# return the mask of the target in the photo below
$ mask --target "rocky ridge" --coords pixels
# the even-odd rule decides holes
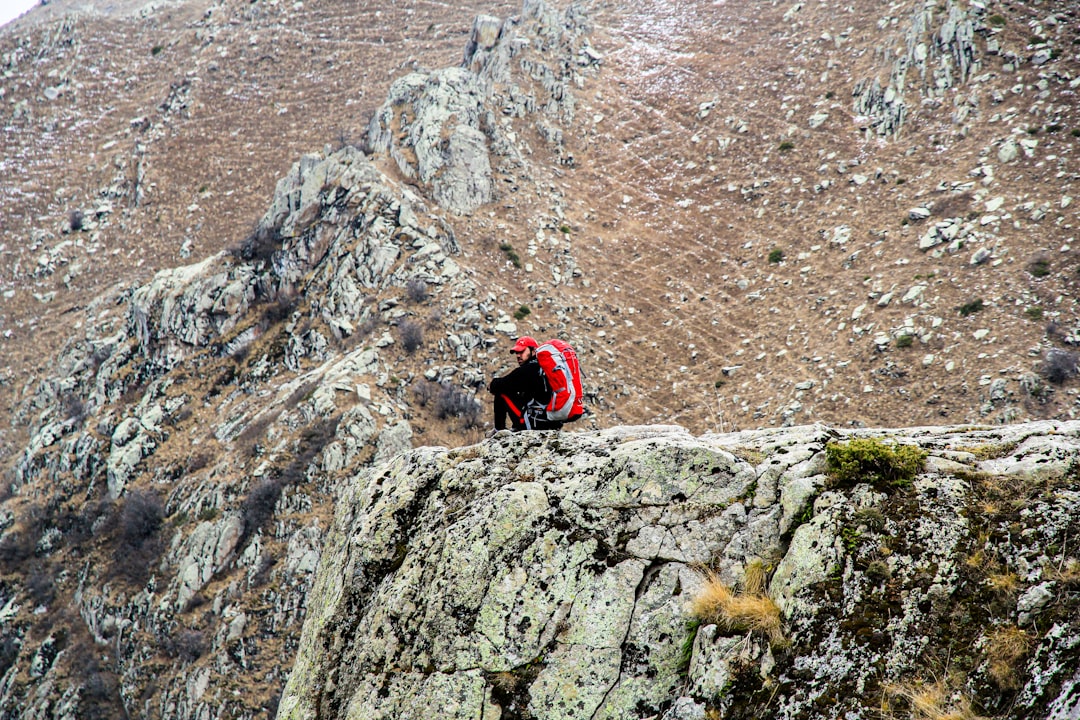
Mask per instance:
[[[1078,711],[1080,560],[1076,553],[1080,424],[1073,422],[989,428],[924,428],[851,432],[816,426],[694,437],[679,427],[620,427],[594,433],[502,435],[474,447],[418,449],[356,475],[342,493],[309,599],[307,621],[278,715],[282,718],[426,718],[434,706],[446,718],[864,718],[917,716],[910,692],[938,686],[933,712],[1009,718],[1067,718]],[[783,638],[695,619],[688,608],[711,577],[740,588],[756,566],[768,574],[767,592],[783,619]],[[826,447],[867,439],[928,452],[922,471],[904,485],[863,478],[841,483],[829,474]],[[1005,637],[1023,638],[1018,650],[1003,648]]]
[[[269,209],[245,238],[193,265],[161,271],[143,285],[122,284],[72,312],[80,331],[50,369],[31,382],[12,418],[30,434],[8,477],[13,495],[4,501],[3,666],[0,707],[17,716],[255,717],[272,710],[296,649],[310,585],[336,495],[368,462],[385,462],[411,445],[478,437],[475,397],[507,339],[518,332],[568,332],[591,363],[588,383],[596,419],[690,417],[698,424],[798,424],[815,410],[849,418],[852,401],[917,396],[939,414],[962,393],[965,417],[1001,422],[1046,414],[1067,416],[1075,358],[1055,332],[1028,342],[1008,314],[998,336],[979,326],[972,346],[948,313],[954,275],[924,276],[922,263],[950,261],[980,272],[1008,267],[1022,217],[1065,241],[1073,222],[1067,194],[1072,160],[1066,139],[1032,136],[1017,125],[1029,116],[1070,123],[1071,57],[1045,58],[1043,76],[1012,94],[1036,96],[1030,112],[1005,107],[997,121],[1014,124],[1004,139],[973,122],[1028,57],[990,53],[991,15],[976,8],[961,18],[946,6],[945,25],[977,27],[977,43],[958,29],[926,52],[940,72],[957,49],[976,47],[995,69],[967,79],[984,98],[966,113],[945,119],[937,112],[952,95],[927,83],[905,99],[904,132],[973,133],[981,148],[906,196],[896,171],[870,171],[867,151],[839,147],[844,103],[820,101],[804,130],[792,121],[803,105],[766,112],[734,86],[728,94],[689,85],[669,113],[680,122],[642,130],[639,118],[672,100],[634,97],[640,78],[624,74],[627,45],[614,41],[633,24],[600,7],[557,12],[531,1],[515,19],[478,18],[460,68],[405,74],[375,110],[362,149],[347,143],[303,156],[278,184]],[[35,282],[75,282],[117,236],[134,228],[155,166],[143,156],[198,112],[202,83],[193,78],[172,83],[154,113],[134,117],[121,138],[133,153],[105,163],[113,177],[100,197],[34,240]],[[792,258],[755,265],[752,254],[783,234],[764,226],[749,232],[745,218],[782,223],[816,197],[820,214],[836,217],[849,201],[845,193],[897,205],[907,244],[888,242],[851,215],[828,222],[817,239],[789,239]],[[852,48],[852,64],[827,69],[845,90],[889,58],[862,51],[851,32],[821,33],[827,8],[809,5],[782,21],[784,32],[813,36],[793,49],[813,64],[834,62],[821,48]],[[199,67],[207,79],[226,67],[225,29],[292,20],[281,4],[228,6],[190,27],[201,49],[223,58]],[[1073,304],[1068,277],[1053,276],[1043,285],[1013,280],[1004,299],[986,305],[1038,310],[1066,323]],[[774,171],[780,149],[746,165],[740,147],[771,147],[777,137],[822,144],[814,185]],[[819,282],[830,263],[862,276],[865,258],[907,269],[915,243],[926,243],[914,284],[880,271],[849,293],[838,271]],[[805,298],[839,348],[813,355],[805,336],[816,324],[771,335],[777,317],[787,326]],[[621,177],[622,165],[643,160],[659,168],[675,163],[675,191]],[[18,89],[9,125],[28,133],[50,118]],[[722,221],[732,226],[686,251],[653,240],[652,221],[696,238],[714,232]],[[923,7],[886,28],[913,26],[914,54],[940,15]],[[1014,198],[1015,174],[1056,175],[1053,192]],[[626,105],[600,103],[603,72],[634,81]],[[55,46],[80,54],[76,21],[52,27]],[[1059,351],[1060,392],[1023,357],[1051,359]],[[692,54],[667,49],[647,79],[661,79]],[[1007,367],[969,377],[978,348]],[[890,124],[880,106],[856,134],[864,140]],[[735,305],[753,307],[760,335],[725,310]],[[25,71],[30,44],[5,59],[7,74]],[[709,269],[704,278],[668,263],[683,255]],[[78,95],[75,81],[42,96],[49,104]],[[698,690],[677,703],[712,710],[707,692]],[[617,361],[659,369],[655,378],[622,372]],[[726,389],[714,414],[701,385]],[[528,706],[508,676],[505,703]],[[754,23],[779,23],[780,8],[771,4]],[[904,338],[924,351],[916,363],[901,354]],[[754,393],[751,372],[771,388],[764,403]],[[1068,27],[1057,21],[1039,26],[1064,40]],[[852,21],[869,27],[871,12],[861,5]],[[748,248],[718,244],[728,234],[745,239]],[[1065,686],[1059,675],[1041,673],[1045,687]],[[34,301],[49,307],[63,291],[58,288]],[[727,347],[725,358],[706,357],[705,347]],[[594,164],[614,146],[620,162]],[[709,413],[685,400],[704,395]],[[731,140],[707,151],[700,139]],[[1071,248],[1051,264],[1068,266]],[[1000,35],[1014,43],[1016,22]]]

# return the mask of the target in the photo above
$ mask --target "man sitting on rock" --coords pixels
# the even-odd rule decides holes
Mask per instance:
[[[494,378],[488,387],[494,396],[494,431],[506,429],[506,421],[509,416],[512,431],[560,429],[564,423],[548,420],[544,409],[552,395],[536,357],[537,341],[528,335],[518,338],[511,352],[517,356],[518,367],[505,376]]]

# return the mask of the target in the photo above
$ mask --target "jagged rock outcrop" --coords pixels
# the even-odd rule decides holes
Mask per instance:
[[[913,94],[919,99],[938,103],[948,89],[964,84],[979,67],[980,52],[975,42],[976,30],[980,28],[985,9],[979,3],[963,6],[950,0],[943,6],[920,4],[913,11],[903,39],[904,53],[892,60],[887,83],[883,84],[877,77],[859,81],[853,89],[855,112],[870,118],[869,126],[877,135],[892,136],[899,134],[910,114],[919,109],[909,96]]]
[[[1080,660],[1080,565],[1075,548],[1080,502],[1080,422],[985,428],[926,428],[848,432],[817,426],[694,437],[677,427],[622,427],[595,433],[502,434],[479,445],[451,450],[423,447],[356,476],[342,494],[313,588],[297,659],[280,705],[280,718],[425,718],[436,707],[444,718],[535,717],[540,718],[873,717],[885,701],[902,708],[905,690],[941,683],[941,710],[964,703],[999,717],[1073,717],[1080,707],[1074,692]],[[781,616],[783,638],[691,618],[687,605],[709,582],[705,568],[736,589],[755,565],[769,573],[768,594]],[[841,482],[829,470],[826,446],[859,438],[924,449],[929,455],[912,482],[882,483],[869,476]],[[1004,633],[1022,639],[1020,652],[1002,650]]]
[[[495,172],[511,173],[526,166],[525,154],[508,122],[498,116],[528,117],[558,154],[565,154],[560,126],[573,123],[575,99],[569,88],[581,83],[581,70],[597,64],[599,58],[585,40],[588,26],[579,8],[572,6],[562,14],[540,2],[525,2],[520,16],[502,22],[490,16],[480,16],[474,23],[462,67],[411,73],[392,84],[387,100],[371,119],[368,130],[368,144],[373,151],[388,154],[407,178],[419,180],[441,207],[457,214],[467,214],[496,199]]]

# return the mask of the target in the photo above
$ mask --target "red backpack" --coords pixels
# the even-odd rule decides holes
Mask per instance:
[[[572,422],[580,418],[584,413],[582,402],[582,387],[578,360],[575,350],[567,343],[558,339],[552,339],[537,348],[536,357],[552,392],[552,397],[546,408],[548,420],[560,422]]]

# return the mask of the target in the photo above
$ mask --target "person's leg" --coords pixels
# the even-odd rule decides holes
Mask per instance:
[[[518,403],[512,396],[504,394],[496,394],[494,402],[494,428],[497,430],[505,429],[507,416],[511,423],[511,428],[516,431],[524,428],[524,420],[523,411]]]
[[[506,426],[506,418],[508,413],[508,409],[505,396],[496,394],[493,401],[493,426],[495,430],[503,430]]]

